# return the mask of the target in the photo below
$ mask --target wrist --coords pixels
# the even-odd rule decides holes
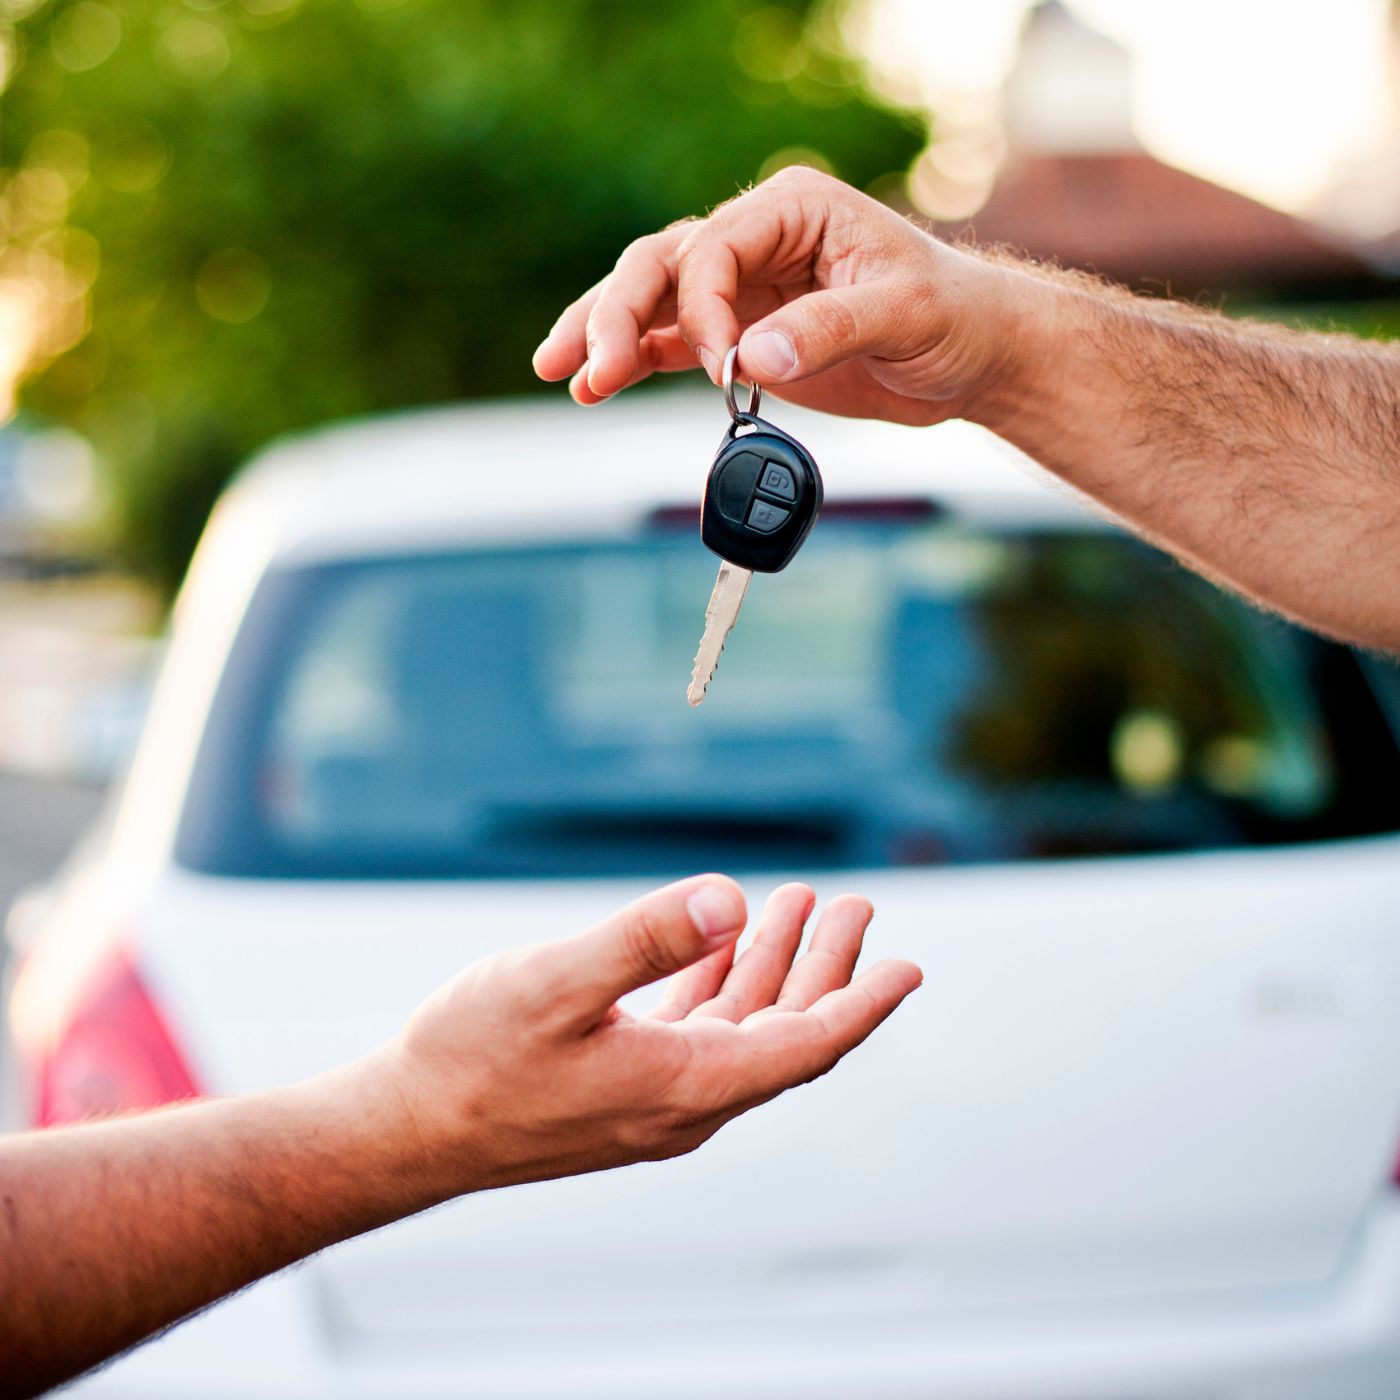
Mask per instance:
[[[1077,289],[1031,268],[976,257],[983,279],[971,314],[982,323],[989,345],[987,374],[965,400],[961,416],[1015,442],[1033,434],[1038,420],[1051,418],[1062,386],[1072,377],[1071,362],[1084,330],[1084,299]]]
[[[318,1076],[289,1091],[302,1096],[301,1110],[322,1140],[353,1167],[364,1188],[363,1208],[371,1220],[362,1229],[422,1210],[480,1186],[464,1157],[462,1133],[450,1131],[449,1117],[395,1040],[353,1063]]]

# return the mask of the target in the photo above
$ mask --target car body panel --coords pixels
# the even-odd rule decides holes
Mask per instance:
[[[1390,911],[1400,906],[1400,841],[1384,839],[1275,851],[928,871],[805,872],[824,897],[854,886],[877,904],[867,956],[914,956],[927,981],[908,1007],[831,1077],[729,1127],[707,1151],[684,1163],[492,1195],[339,1252],[323,1268],[353,1270],[359,1251],[398,1250],[410,1264],[392,1292],[431,1307],[463,1256],[488,1265],[469,1311],[520,1322],[555,1288],[559,1315],[595,1306],[618,1318],[684,1305],[651,1277],[679,1248],[690,1262],[684,1279],[745,1315],[780,1300],[774,1281],[812,1258],[864,1256],[856,1292],[883,1309],[886,1287],[911,1291],[901,1306],[947,1296],[963,1303],[1123,1297],[1326,1279],[1387,1170],[1400,1127],[1400,1076],[1375,1069],[1400,1063],[1400,941]],[[390,1036],[425,993],[478,956],[588,925],[645,888],[637,882],[474,882],[409,886],[224,880],[173,872],[126,923],[141,967],[200,1084],[213,1093],[241,1092],[301,1078],[366,1052]],[[753,880],[748,891],[755,906],[775,881]],[[57,941],[43,959],[70,965]]]
[[[836,1072],[730,1125],[698,1154],[671,1162],[469,1198],[340,1247],[214,1311],[79,1388],[94,1395],[656,1395],[911,1395],[1126,1400],[1126,1396],[1372,1398],[1400,1351],[1400,1213],[1387,1186],[1400,1120],[1400,841],[1392,837],[1185,855],[859,871],[785,870],[745,879],[752,908],[783,878],[809,878],[823,899],[856,888],[877,905],[866,956],[910,955],[925,967],[926,985]],[[214,877],[179,868],[172,855],[183,796],[228,653],[259,578],[309,562],[509,541],[625,536],[659,509],[692,508],[723,423],[710,396],[665,395],[588,414],[536,406],[416,414],[338,429],[272,450],[222,501],[196,560],[140,749],[108,839],[56,892],[23,969],[12,1028],[31,1048],[56,1031],[102,948],[127,950],[202,1088],[231,1094],[295,1080],[363,1054],[393,1034],[421,997],[478,955],[586,928],[654,880],[295,881]],[[784,407],[781,422],[819,451],[831,501],[919,498],[1005,528],[1099,528],[1082,503],[989,436],[960,424],[928,432],[819,420]]]

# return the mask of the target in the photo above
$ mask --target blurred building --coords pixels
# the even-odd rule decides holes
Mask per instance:
[[[1133,78],[1130,56],[1117,42],[1087,26],[1058,0],[1043,0],[1028,16],[1017,58],[1003,92],[1004,159],[982,206],[965,218],[938,222],[939,232],[955,238],[966,233],[1065,265],[1089,269],[1141,288],[1191,295],[1229,290],[1286,299],[1374,294],[1381,279],[1356,242],[1160,161],[1143,150],[1131,128]]]
[[[1367,149],[1361,151],[1340,165],[1333,183],[1316,205],[1317,218],[1367,242],[1369,252],[1393,275],[1400,274],[1400,0],[1391,0],[1387,56],[1389,99],[1388,117],[1382,137]]]

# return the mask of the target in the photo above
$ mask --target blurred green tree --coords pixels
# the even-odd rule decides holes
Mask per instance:
[[[0,0],[11,73],[0,103],[0,178],[4,183],[0,278],[42,294],[42,329],[22,395],[27,407],[87,434],[111,469],[116,540],[128,563],[168,588],[177,581],[215,495],[239,460],[273,436],[319,421],[411,404],[530,388],[529,354],[562,306],[604,271],[630,238],[719,202],[775,164],[806,157],[863,186],[905,168],[927,137],[922,119],[880,106],[841,47],[838,7],[708,0],[659,7],[623,0],[45,0]]]

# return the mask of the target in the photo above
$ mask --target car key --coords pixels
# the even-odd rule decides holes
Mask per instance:
[[[821,509],[823,491],[820,473],[810,453],[798,441],[757,416],[762,394],[758,385],[751,385],[747,412],[738,411],[734,391],[738,347],[731,347],[724,362],[722,380],[731,422],[710,469],[702,503],[701,535],[703,543],[722,560],[706,611],[704,630],[687,694],[691,707],[701,704],[727,639],[737,619],[753,572],[778,572],[788,565],[804,542]],[[744,426],[753,430],[740,435]]]

